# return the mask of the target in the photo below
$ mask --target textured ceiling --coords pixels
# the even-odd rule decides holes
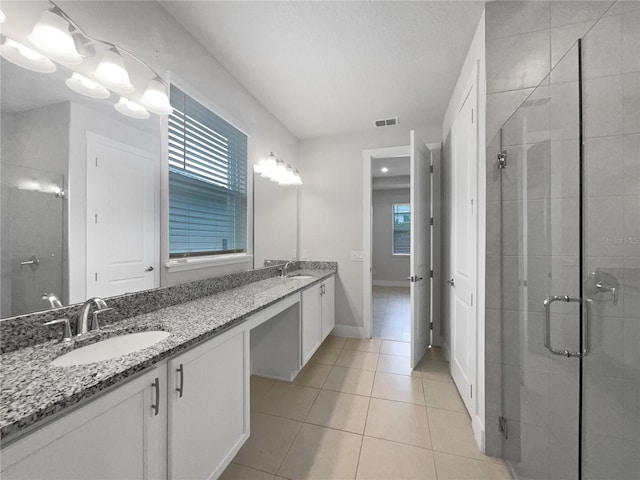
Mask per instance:
[[[176,1],[161,3],[173,16],[298,138],[310,138],[371,129],[376,119],[398,116],[403,125],[440,124],[482,11],[484,2],[440,1],[312,2]]]

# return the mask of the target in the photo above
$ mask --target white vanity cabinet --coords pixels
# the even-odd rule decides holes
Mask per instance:
[[[302,306],[301,331],[302,335],[301,350],[302,365],[306,364],[325,338],[333,329],[335,325],[335,281],[333,275],[329,278],[324,280],[319,284],[313,285],[302,292]]]
[[[169,360],[169,405],[170,411],[168,429],[168,459],[169,479],[204,479],[217,478],[231,461],[249,435],[249,331],[233,329]]]
[[[323,341],[331,332],[335,326],[335,277],[331,276],[322,282],[321,295],[321,314],[322,336]]]
[[[162,364],[95,400],[56,420],[2,449],[2,479],[83,479],[94,478],[120,480],[125,479],[155,479],[166,478],[166,438],[167,414],[166,389],[167,381],[166,364]]]

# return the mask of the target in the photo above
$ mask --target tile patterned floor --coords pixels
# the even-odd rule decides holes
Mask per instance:
[[[377,338],[406,342],[410,341],[410,289],[407,287],[388,287],[374,286],[372,290],[372,337]]]
[[[363,340],[329,336],[308,364],[291,384],[259,377],[251,377],[251,436],[222,476],[221,480],[282,479],[385,479],[511,479],[502,461],[482,454],[477,448],[472,433],[470,419],[449,374],[449,369],[439,349],[430,350],[414,371],[409,368],[409,351],[407,343],[377,339]]]

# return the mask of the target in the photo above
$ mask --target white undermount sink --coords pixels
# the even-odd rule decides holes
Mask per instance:
[[[163,340],[171,334],[165,331],[147,331],[145,332],[133,333],[109,338],[71,351],[59,357],[52,361],[52,365],[60,367],[65,367],[103,361],[138,351],[153,345]]]
[[[300,275],[292,275],[287,277],[293,279],[299,280],[310,279],[316,278],[314,276],[310,275],[298,274]]]

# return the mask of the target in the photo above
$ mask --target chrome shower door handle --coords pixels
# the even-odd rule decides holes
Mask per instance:
[[[588,318],[588,314],[583,315],[583,326],[582,331],[583,337],[582,341],[584,346],[583,352],[574,352],[567,350],[560,350],[554,349],[551,345],[551,304],[557,301],[580,303],[583,301],[579,298],[574,298],[567,296],[551,296],[544,300],[543,304],[545,309],[544,316],[544,345],[552,354],[567,357],[579,357],[588,352]],[[586,338],[587,343],[584,342]]]

